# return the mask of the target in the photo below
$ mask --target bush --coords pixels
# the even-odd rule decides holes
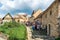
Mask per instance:
[[[1,27],[0,25],[0,32],[2,32],[8,35],[9,35],[9,40],[25,40],[26,38],[26,29],[25,25],[14,22],[8,22],[4,23]]]

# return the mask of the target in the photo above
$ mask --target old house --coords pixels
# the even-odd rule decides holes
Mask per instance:
[[[9,13],[7,14],[2,18],[3,22],[9,22],[13,20],[13,18]]]
[[[26,22],[27,21],[27,17],[24,15],[18,15],[19,17],[20,22]]]
[[[46,28],[47,26],[47,35],[55,37],[58,37],[60,35],[58,27],[59,28],[60,27],[59,24],[60,19],[59,21],[58,19],[60,16],[60,0],[56,0],[42,13],[42,28]]]
[[[27,18],[26,17],[22,15],[21,18],[23,19],[20,19],[20,22],[26,22],[27,20]]]
[[[46,10],[42,12],[38,10],[37,12],[33,12],[32,16],[34,20],[40,20],[42,24],[42,29],[47,29],[43,31],[48,35],[49,36],[55,37],[56,38],[60,36],[60,0],[55,0]],[[45,31],[46,31],[47,32],[45,32]]]
[[[39,11],[38,9],[35,13],[33,10],[32,16],[35,20],[38,16],[38,15],[43,11],[39,9]]]
[[[38,9],[40,10],[37,10],[35,13],[34,10],[30,19],[34,21],[39,20],[41,23],[42,20],[40,16],[42,14],[42,10]]]
[[[16,22],[20,22],[19,18],[20,17],[16,15],[15,14],[14,19]]]
[[[16,15],[15,17],[14,15],[14,20],[17,22],[26,22],[27,20],[26,16],[24,15]]]

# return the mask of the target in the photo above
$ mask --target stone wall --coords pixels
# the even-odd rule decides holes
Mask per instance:
[[[57,19],[58,15],[58,1],[54,1],[47,9],[47,10],[44,11],[42,17],[42,27],[46,27],[47,24],[47,35],[54,36],[54,37],[58,37],[59,33],[58,32],[58,25],[57,27],[58,21],[58,17]]]

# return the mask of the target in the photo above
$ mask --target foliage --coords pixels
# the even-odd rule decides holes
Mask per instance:
[[[14,22],[8,22],[4,23],[1,27],[0,25],[0,32],[2,32],[8,35],[9,35],[9,40],[25,40],[26,38],[26,30],[25,25]]]
[[[59,38],[54,39],[56,40],[60,40],[60,36]]]

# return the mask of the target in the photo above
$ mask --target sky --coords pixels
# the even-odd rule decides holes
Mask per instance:
[[[36,12],[36,10],[41,9],[42,11],[46,10],[49,6],[54,0],[42,0],[44,1],[40,0],[0,0],[0,18],[7,14],[8,13],[10,13],[12,16],[18,14],[23,14],[27,13],[25,14],[31,15],[34,9]]]

